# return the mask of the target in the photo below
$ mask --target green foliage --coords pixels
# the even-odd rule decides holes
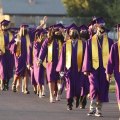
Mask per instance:
[[[66,8],[69,16],[72,17],[74,17],[74,20],[78,23],[80,19],[80,18],[87,17],[89,21],[92,16],[97,16],[97,17],[101,16],[105,18],[105,19],[108,23],[109,26],[119,22],[120,20],[120,9],[119,4],[120,6],[120,0],[62,0],[62,1]],[[82,23],[86,22],[84,21],[84,19]]]

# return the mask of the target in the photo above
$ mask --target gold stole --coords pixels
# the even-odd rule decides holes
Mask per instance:
[[[21,55],[21,41],[19,42],[17,44],[16,55],[17,57]],[[30,42],[30,38],[28,34],[24,37],[26,37],[26,41],[27,53],[29,52]],[[17,39],[20,39],[21,40],[21,38],[18,34]]]
[[[71,42],[73,42],[71,40],[67,40],[66,45],[66,67],[68,70],[71,66],[71,62],[72,52],[72,46]],[[77,53],[77,59],[78,71],[80,71],[82,63],[83,49],[83,45],[81,40],[78,40]]]
[[[48,59],[47,57],[48,62],[51,62],[52,60],[53,46],[53,40],[48,46]]]
[[[4,34],[1,30],[0,32],[0,49],[3,53],[4,55],[5,51],[5,45]],[[13,35],[9,32],[8,31],[9,37],[9,43],[12,39]]]
[[[99,62],[98,47],[98,41],[99,43],[97,36],[98,35],[94,35],[92,38],[92,64],[94,69],[97,69],[99,66]],[[105,69],[108,61],[109,53],[109,47],[108,38],[106,34],[103,36],[103,41],[101,49],[102,49],[102,55],[103,65]]]
[[[109,46],[108,37],[106,33],[103,38],[102,51],[103,65],[105,69],[106,67],[108,62],[109,56]]]
[[[83,51],[83,45],[82,40],[78,40],[77,55],[77,61],[78,67],[78,71],[80,71],[82,63]]]

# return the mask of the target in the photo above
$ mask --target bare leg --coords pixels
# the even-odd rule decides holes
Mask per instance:
[[[12,83],[12,91],[15,92],[16,92],[16,85],[17,81],[19,78],[19,76],[15,75],[14,74],[14,79]]]
[[[33,89],[35,94],[37,94],[37,85],[33,85]]]
[[[38,87],[39,85],[39,97],[42,98],[42,85],[39,84]]]
[[[54,100],[54,93],[55,83],[53,82],[49,82],[48,85],[49,85],[50,97],[50,102],[52,103],[56,102]]]
[[[23,88],[24,94],[29,94],[28,87],[28,74],[26,69],[25,75],[23,79],[24,83],[23,81]]]
[[[1,90],[3,90],[4,86],[3,81],[1,78],[0,80],[1,86],[0,84]]]
[[[42,85],[42,96],[45,96],[45,85]]]
[[[61,83],[59,79],[57,82],[57,89],[58,87],[56,99],[58,101],[60,101],[60,97],[59,92],[61,88]]]
[[[20,91],[20,78],[18,78],[16,86],[16,91]]]

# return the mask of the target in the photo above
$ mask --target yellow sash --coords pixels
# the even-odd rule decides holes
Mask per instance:
[[[80,71],[82,63],[83,51],[83,45],[82,40],[78,40],[77,55],[77,61],[78,67],[78,71]]]
[[[53,40],[52,43],[48,45],[48,59],[47,57],[48,62],[51,62],[52,60],[53,46]]]
[[[0,49],[4,54],[5,52],[5,43],[4,38],[4,34],[1,30],[0,35]]]
[[[98,41],[99,43],[97,36],[98,35],[94,35],[92,38],[92,64],[94,69],[97,69],[99,66],[99,62],[98,47]],[[106,34],[103,36],[103,38],[102,49],[101,47],[102,51],[102,55],[103,65],[105,69],[108,61],[109,53],[109,47],[108,38]]]
[[[1,30],[0,32],[0,49],[3,53],[4,55],[5,51],[5,45],[4,34]],[[9,43],[12,39],[13,35],[9,32],[8,31],[9,35]]]
[[[72,50],[72,46],[71,42],[73,42],[71,40],[67,40],[66,43],[66,67],[68,70],[71,66],[71,58]]]
[[[17,44],[16,55],[17,57],[21,55],[21,41],[19,42]],[[29,52],[30,42],[30,38],[28,34],[26,36],[26,41],[27,53]],[[21,38],[18,34],[17,39],[20,39],[21,40]]]
[[[71,66],[71,62],[72,52],[72,47],[71,40],[67,40],[66,45],[66,67],[68,70]],[[83,45],[81,40],[78,40],[77,53],[77,59],[78,71],[80,71],[82,63],[83,49]]]

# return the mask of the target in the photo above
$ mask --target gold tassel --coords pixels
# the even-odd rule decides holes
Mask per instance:
[[[12,40],[13,36],[13,35],[10,31],[9,33],[9,42]]]
[[[60,55],[62,48],[62,44],[61,40],[58,40],[59,49],[58,53],[59,51],[58,56],[59,59]]]

